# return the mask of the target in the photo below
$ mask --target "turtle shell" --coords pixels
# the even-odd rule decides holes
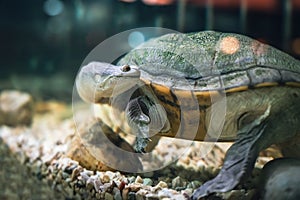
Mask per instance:
[[[175,137],[176,133],[179,138],[202,140],[206,138],[218,139],[220,141],[231,141],[235,139],[237,130],[253,120],[264,112],[269,105],[275,105],[272,107],[280,107],[278,99],[282,102],[286,101],[286,98],[294,93],[298,93],[300,85],[300,62],[283,52],[263,43],[245,36],[231,33],[224,33],[209,31],[195,33],[183,34],[169,34],[147,41],[131,51],[119,61],[118,65],[137,65],[141,71],[141,78],[152,90],[165,110],[168,118],[171,123],[171,129],[166,133],[160,133],[164,136]],[[213,100],[212,95],[226,94],[226,104],[218,103],[218,97]],[[197,126],[197,133],[195,137],[188,134]],[[226,111],[220,111],[226,106]],[[215,121],[219,118],[219,122]]]
[[[122,65],[126,64],[138,66],[142,70],[141,78],[152,82],[152,83],[179,90],[205,91],[234,89],[234,91],[246,89],[250,87],[262,85],[273,85],[274,83],[285,84],[283,83],[294,84],[300,82],[300,66],[299,62],[290,56],[270,46],[242,35],[230,33],[223,33],[211,31],[186,34],[168,34],[148,41],[135,48],[120,60],[118,64]]]

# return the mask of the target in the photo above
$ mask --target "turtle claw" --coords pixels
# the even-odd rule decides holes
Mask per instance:
[[[148,144],[151,140],[148,138],[143,138],[137,137],[135,142],[134,144],[134,148],[135,152],[140,153],[146,153],[146,148]]]

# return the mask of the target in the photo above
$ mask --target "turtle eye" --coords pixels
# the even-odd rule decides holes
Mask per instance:
[[[122,68],[123,73],[124,72],[127,72],[131,70],[131,67],[128,65],[124,65]]]

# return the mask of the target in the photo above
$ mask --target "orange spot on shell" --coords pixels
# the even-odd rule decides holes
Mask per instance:
[[[265,44],[255,40],[251,43],[251,48],[254,54],[254,55],[258,56],[262,56],[266,53],[267,49],[267,45],[265,45]]]
[[[238,39],[234,37],[230,36],[229,36],[222,38],[222,39],[220,43],[220,49],[223,53],[228,54],[232,54],[236,53],[239,49],[240,47],[240,43]]]

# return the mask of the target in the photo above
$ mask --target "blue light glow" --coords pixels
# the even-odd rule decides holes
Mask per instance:
[[[130,47],[134,48],[145,41],[145,39],[144,35],[140,32],[136,31],[132,32],[131,32],[128,37],[128,42],[130,46]]]
[[[46,0],[44,3],[44,12],[50,16],[55,16],[61,13],[64,9],[64,5],[62,1],[58,0]]]

